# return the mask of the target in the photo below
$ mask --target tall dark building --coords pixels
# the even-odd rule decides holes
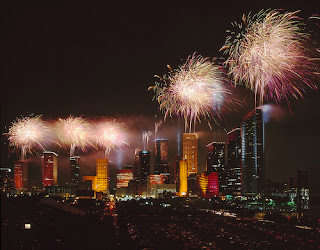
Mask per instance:
[[[9,168],[0,168],[0,179],[1,189],[1,193],[9,193],[12,187],[11,184],[11,169]]]
[[[70,157],[70,186],[73,187],[77,187],[80,181],[80,163],[79,165],[80,160],[80,156],[72,156],[74,157]]]
[[[242,126],[242,147],[242,182],[241,184],[242,194],[252,196],[263,194],[265,174],[265,159],[264,155],[265,149],[265,143],[264,134],[265,130],[262,110],[256,109],[248,113],[243,119]]]
[[[168,157],[168,140],[166,139],[156,139],[155,142],[155,164],[154,173],[155,175],[159,175],[160,174],[165,176],[166,183],[169,183],[169,178],[170,172],[169,174]]]
[[[227,172],[228,180],[228,185],[227,189],[228,193],[234,195],[234,196],[241,195],[241,140],[241,130],[240,128],[236,128],[231,131],[227,133],[228,156]]]
[[[223,142],[212,142],[206,146],[207,152],[207,173],[216,172],[218,173],[219,181],[219,188],[220,192],[225,193],[227,188],[227,175],[225,165],[225,143]]]
[[[146,184],[147,182],[147,176],[151,175],[150,174],[150,151],[140,151],[139,154],[139,180],[140,184]]]

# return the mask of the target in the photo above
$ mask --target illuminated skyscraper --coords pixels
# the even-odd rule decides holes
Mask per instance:
[[[28,163],[25,161],[20,160],[16,160],[14,163],[14,181],[15,187],[17,190],[26,189],[28,188]]]
[[[187,196],[188,192],[188,174],[187,169],[188,171],[188,165],[186,160],[181,160],[180,163],[179,180],[179,196],[182,197]]]
[[[225,165],[225,143],[223,142],[212,142],[206,146],[207,152],[207,170],[209,173],[214,172],[218,173],[219,183],[219,190],[224,194],[225,194],[227,187],[227,175]]]
[[[147,176],[151,175],[150,174],[150,151],[140,151],[139,154],[139,180],[140,184],[147,184]]]
[[[72,156],[74,157],[70,157],[70,186],[73,187],[77,187],[80,181],[80,156]]]
[[[42,161],[42,180],[43,188],[45,188],[47,186],[53,186],[57,185],[58,167],[58,156],[56,153],[52,152],[45,151],[43,152]]]
[[[197,173],[198,169],[198,138],[197,134],[193,133],[183,133],[183,159],[187,161],[188,169],[187,171],[188,175]]]
[[[109,189],[109,174],[108,159],[97,159],[96,162],[96,186],[95,191],[98,192],[108,193]]]
[[[227,167],[228,183],[228,194],[231,194],[237,196],[237,195],[241,195],[241,130],[240,128],[236,128],[231,131],[227,133],[228,149],[228,163]]]
[[[242,171],[242,179],[241,183],[242,193],[245,195],[250,195],[255,196],[263,193],[265,174],[265,159],[264,154],[265,150],[264,129],[263,113],[261,109],[256,109],[245,115],[242,124]]]
[[[155,175],[162,174],[169,174],[168,159],[168,140],[166,139],[156,139],[155,142],[155,172],[154,170]]]

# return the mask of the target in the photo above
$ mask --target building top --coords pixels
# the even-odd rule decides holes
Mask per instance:
[[[58,154],[54,153],[56,152],[48,151],[44,151],[43,154],[53,154],[58,157]]]
[[[254,109],[251,111],[243,117],[243,121],[245,121],[254,115],[258,113],[261,113],[262,115],[262,110],[260,109]]]

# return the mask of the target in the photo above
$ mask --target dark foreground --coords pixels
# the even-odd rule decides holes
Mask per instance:
[[[1,198],[2,212],[1,239],[1,249],[197,249],[201,248],[208,249],[253,249],[257,248],[268,249],[320,249],[320,233],[318,228],[306,229],[297,228],[291,225],[225,217],[198,210],[171,206],[165,207],[160,203],[152,205],[137,201],[120,202],[115,209],[110,209],[110,202],[95,202],[91,204],[75,205],[80,209],[86,211],[87,215],[78,215],[49,206],[41,202],[39,198],[33,197],[18,197],[16,198]],[[31,229],[24,229],[25,223],[31,223]]]

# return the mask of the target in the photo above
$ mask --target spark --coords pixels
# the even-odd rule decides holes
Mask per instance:
[[[223,107],[223,102],[230,92],[223,86],[224,82],[224,78],[219,66],[214,64],[209,58],[204,58],[199,55],[194,54],[189,56],[186,62],[176,70],[172,70],[169,65],[170,72],[162,77],[156,76],[161,82],[156,82],[155,86],[150,87],[155,93],[155,97],[159,103],[161,112],[162,110],[165,114],[165,118],[174,115],[184,118],[185,122],[185,131],[188,126],[190,131],[193,123],[193,127],[195,127],[196,120],[200,120],[200,116],[209,117],[214,113],[218,114]]]
[[[115,148],[118,148],[124,145],[128,145],[127,135],[126,130],[123,124],[114,120],[106,120],[101,122],[96,125],[94,134],[93,136],[95,141],[97,145],[105,149],[105,158],[109,158],[110,151]]]
[[[69,118],[65,119],[59,119],[57,123],[58,135],[62,143],[66,145],[70,146],[70,157],[74,156],[75,148],[78,147],[82,150],[84,151],[89,144],[90,128],[89,124],[84,118],[80,117],[76,117],[70,116]]]
[[[21,149],[21,159],[23,160],[27,152],[31,152],[34,147],[38,146],[45,150],[42,144],[43,144],[45,138],[48,131],[48,128],[42,120],[40,116],[33,117],[28,117],[20,118],[13,122],[11,126],[7,135],[9,140],[10,146]]]
[[[234,23],[232,25],[236,30],[227,31],[230,35],[226,38],[226,42],[222,48],[228,56],[225,64],[229,69],[229,74],[236,84],[244,84],[255,93],[256,105],[259,98],[260,104],[265,100],[271,100],[278,102],[285,100],[289,103],[289,98],[292,97],[296,98],[303,97],[303,93],[308,89],[317,89],[314,79],[319,77],[319,69],[315,60],[320,59],[316,57],[316,50],[309,46],[310,42],[307,33],[303,33],[303,25],[300,18],[296,15],[299,11],[282,13],[276,10],[263,10],[251,17],[250,13],[247,17],[244,15],[240,24]]]

